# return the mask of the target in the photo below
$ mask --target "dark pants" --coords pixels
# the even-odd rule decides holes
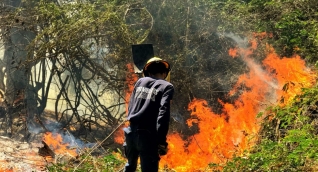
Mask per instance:
[[[125,144],[124,142],[125,155],[128,160],[128,161],[125,166],[125,172],[135,172],[135,171],[137,167],[138,157],[140,157],[140,161],[141,167],[142,172],[158,172],[158,168],[160,157],[159,159],[158,150],[157,140],[154,133],[152,133],[148,130],[143,130],[137,129],[133,130],[132,128],[128,127],[124,129],[125,135]]]

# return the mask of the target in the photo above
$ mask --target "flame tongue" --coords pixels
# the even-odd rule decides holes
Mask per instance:
[[[205,100],[195,99],[189,104],[188,108],[191,113],[191,119],[188,119],[187,123],[189,127],[197,125],[199,129],[198,133],[190,137],[185,141],[177,134],[168,135],[169,151],[167,155],[162,157],[160,163],[161,167],[166,166],[177,171],[193,171],[204,170],[209,163],[224,163],[235,154],[242,155],[243,151],[251,148],[257,139],[256,135],[259,129],[259,122],[256,115],[267,106],[276,104],[282,97],[284,100],[283,105],[299,94],[302,87],[310,87],[315,81],[316,76],[307,69],[303,60],[298,56],[291,58],[280,58],[274,51],[272,47],[268,46],[268,54],[262,65],[255,63],[250,56],[257,47],[257,41],[251,40],[251,48],[243,49],[230,49],[229,54],[234,57],[240,54],[250,69],[250,73],[241,75],[233,89],[229,93],[229,95],[239,94],[238,98],[233,104],[220,102],[223,106],[223,114],[217,114],[214,113]],[[291,83],[287,89],[282,90],[285,84]]]
[[[46,132],[48,133],[45,133],[43,140],[52,150],[55,154],[64,155],[69,155],[73,157],[75,157],[77,156],[77,152],[76,149],[70,149],[68,143],[64,143],[63,140],[62,136],[60,134],[56,133]]]
[[[167,156],[162,157],[161,164],[169,164],[168,166],[177,171],[193,171],[204,168],[210,163],[225,163],[228,159],[232,158],[234,152],[238,153],[242,153],[243,151],[251,146],[251,142],[247,141],[249,134],[255,133],[258,129],[258,125],[256,125],[256,117],[250,118],[255,113],[252,108],[243,108],[251,104],[243,105],[237,104],[236,106],[229,104],[224,104],[224,110],[231,113],[227,114],[231,117],[227,121],[227,115],[223,114],[222,115],[214,114],[211,109],[207,106],[207,102],[205,100],[195,99],[189,104],[189,110],[192,111],[191,116],[195,117],[188,120],[187,122],[189,126],[198,125],[199,131],[200,132],[188,138],[188,146],[184,147],[185,143],[178,134],[168,135],[169,149]]]
[[[307,68],[304,60],[302,60],[300,56],[296,55],[292,58],[281,58],[277,55],[272,47],[268,45],[267,48],[269,52],[268,57],[262,62],[266,68],[278,82],[281,89],[277,90],[277,95],[281,97],[283,101],[280,103],[286,104],[293,98],[300,93],[302,88],[311,87],[316,80],[316,75],[311,71]]]

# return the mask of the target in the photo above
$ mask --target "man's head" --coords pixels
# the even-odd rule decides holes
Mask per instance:
[[[162,77],[163,74],[164,76],[163,80],[164,79],[166,78],[170,70],[170,66],[168,62],[165,61],[160,58],[157,57],[153,57],[147,62],[143,69],[144,76],[158,76],[159,73]]]

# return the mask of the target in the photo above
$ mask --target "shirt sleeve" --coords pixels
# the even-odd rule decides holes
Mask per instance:
[[[157,125],[158,143],[161,145],[167,145],[166,138],[169,128],[170,116],[170,99],[171,101],[174,93],[174,89],[173,85],[168,85],[164,91],[160,104],[159,112],[157,120]]]
[[[140,82],[140,78],[135,84],[129,99],[128,106],[127,110],[128,110],[127,116],[128,115],[129,115],[130,112],[133,105],[134,104],[130,102],[134,102],[135,94],[136,90],[136,86],[138,86]]]

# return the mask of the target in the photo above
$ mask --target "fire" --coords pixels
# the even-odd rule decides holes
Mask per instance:
[[[67,154],[73,157],[76,157],[77,155],[77,150],[75,149],[71,149],[69,148],[69,144],[63,142],[63,138],[60,134],[56,133],[46,132],[43,138],[43,141],[52,149],[55,154],[65,155]]]
[[[229,50],[229,55],[234,58],[236,57],[238,52],[237,53],[237,49],[233,48],[232,48],[230,49]]]
[[[233,88],[227,95],[238,97],[234,103],[230,103],[219,101],[222,105],[223,109],[221,114],[215,114],[212,109],[204,99],[193,99],[188,106],[191,116],[187,121],[188,127],[196,127],[199,132],[185,139],[178,133],[170,133],[168,136],[169,150],[166,156],[161,157],[160,168],[167,168],[179,172],[202,171],[206,171],[209,164],[219,164],[221,171],[221,166],[235,155],[242,156],[255,145],[257,138],[257,134],[260,128],[261,119],[256,117],[259,112],[272,105],[279,105],[283,106],[291,101],[296,95],[300,93],[302,88],[312,86],[316,80],[316,75],[307,68],[305,63],[300,57],[296,55],[290,58],[278,56],[270,45],[266,45],[266,58],[261,62],[256,62],[253,58],[253,54],[258,46],[258,41],[273,36],[264,32],[253,34],[254,38],[249,41],[250,47],[244,48],[233,48],[229,50],[229,55],[234,58],[242,58],[249,68],[249,72],[240,76]],[[134,84],[137,80],[137,76],[127,77],[127,83],[128,87],[126,97],[126,105],[128,105],[129,98]],[[121,129],[115,137],[116,143],[122,143],[124,137]],[[128,65],[129,72],[133,73],[132,65]]]
[[[229,96],[234,95],[240,95],[233,104],[220,102],[223,106],[223,114],[215,114],[204,99],[195,99],[189,104],[188,109],[191,113],[191,118],[187,120],[187,125],[191,127],[197,126],[200,131],[184,141],[179,134],[173,133],[168,136],[169,150],[168,155],[161,157],[160,166],[169,168],[179,172],[198,171],[204,171],[209,163],[221,164],[232,158],[234,154],[243,156],[243,152],[250,149],[255,143],[260,126],[260,119],[255,116],[266,107],[270,105],[280,104],[282,106],[287,103],[299,93],[303,87],[311,87],[317,78],[310,70],[306,68],[305,63],[298,55],[291,58],[280,58],[271,46],[267,45],[267,55],[260,65],[253,60],[251,56],[257,47],[257,40],[254,39],[250,41],[251,47],[244,49],[231,49],[228,54],[233,57],[238,57],[238,54],[244,60],[250,69],[249,73],[241,75],[233,89],[229,92]],[[259,35],[255,34],[260,40],[265,37],[264,33]]]

